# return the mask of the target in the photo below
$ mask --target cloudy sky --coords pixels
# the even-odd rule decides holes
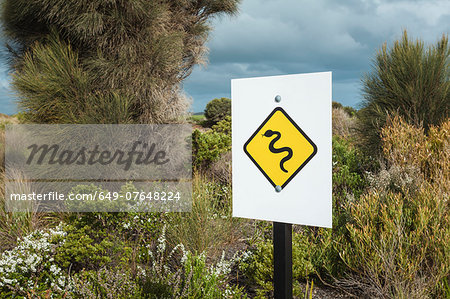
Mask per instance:
[[[196,112],[203,111],[206,103],[214,98],[230,96],[230,79],[235,78],[327,71],[333,71],[333,100],[355,107],[361,102],[360,79],[363,74],[370,71],[371,59],[384,42],[390,44],[400,37],[405,28],[411,37],[421,39],[428,43],[434,43],[444,34],[448,34],[450,27],[450,0],[404,1],[382,0],[242,0],[239,16],[218,18],[211,24],[214,28],[208,43],[210,50],[208,67],[197,67],[184,84],[185,91],[193,100],[192,111]],[[3,66],[0,72],[0,112],[11,114],[15,112],[15,104],[9,88],[7,69]]]

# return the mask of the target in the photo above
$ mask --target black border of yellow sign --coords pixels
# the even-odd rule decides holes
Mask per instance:
[[[281,187],[283,189],[298,173],[315,155],[317,152],[317,147],[315,144],[306,134],[295,122],[284,110],[284,109],[280,107],[276,107],[270,114],[256,130],[243,146],[244,151],[251,160],[258,168],[264,175],[272,185],[273,187],[277,187],[275,184],[266,173],[247,151],[247,146],[250,142],[267,122],[268,122],[275,112],[280,111],[295,127],[303,136],[313,147],[314,151],[297,169],[288,179]]]

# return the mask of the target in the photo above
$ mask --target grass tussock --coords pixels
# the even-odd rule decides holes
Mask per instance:
[[[218,184],[205,178],[203,175],[195,174],[193,180],[193,197],[192,212],[188,213],[174,213],[169,216],[167,232],[169,241],[175,244],[182,243],[189,251],[200,253],[205,251],[212,257],[216,257],[229,246],[236,242],[240,235],[238,225],[240,219],[232,218],[231,209],[231,184]]]

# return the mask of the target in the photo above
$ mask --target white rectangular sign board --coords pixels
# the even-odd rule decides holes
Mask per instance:
[[[331,72],[239,79],[231,80],[232,100],[232,146],[233,216],[247,218],[313,226],[332,227],[332,144],[331,111]]]

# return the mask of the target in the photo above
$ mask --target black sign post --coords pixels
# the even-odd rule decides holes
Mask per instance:
[[[274,299],[292,299],[293,294],[292,279],[292,224],[273,222],[274,267]]]

